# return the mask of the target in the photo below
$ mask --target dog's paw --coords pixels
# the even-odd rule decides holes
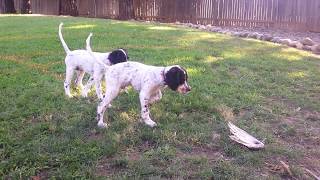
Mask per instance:
[[[150,127],[152,127],[150,128],[154,127],[158,125],[153,121],[150,119],[146,119],[148,120],[144,120],[144,123]]]
[[[121,88],[120,93],[124,93],[128,94],[129,92],[129,87],[124,87],[126,88]]]
[[[99,128],[103,128],[104,129],[108,127],[107,123],[99,122],[97,123],[99,124],[97,124]]]
[[[82,91],[81,96],[86,98],[87,96],[88,98],[88,93],[84,92],[83,93]]]
[[[82,85],[78,85],[77,88],[82,92],[83,91],[85,87]]]

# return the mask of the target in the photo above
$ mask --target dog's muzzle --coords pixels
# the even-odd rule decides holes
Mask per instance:
[[[184,84],[179,87],[178,87],[177,91],[182,94],[186,94],[190,92],[191,91],[191,87],[186,83]]]

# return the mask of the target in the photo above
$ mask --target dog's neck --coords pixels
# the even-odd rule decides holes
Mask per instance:
[[[110,53],[106,53],[103,61],[106,65],[111,66],[112,64],[108,58],[108,57]]]
[[[165,76],[166,72],[166,68],[165,66],[161,72],[161,74],[163,85],[166,85],[166,74]]]

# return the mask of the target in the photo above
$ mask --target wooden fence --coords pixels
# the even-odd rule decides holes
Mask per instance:
[[[61,14],[60,11],[59,0],[31,0],[31,9],[32,13],[37,14],[57,15]]]
[[[190,22],[196,24],[210,24],[220,26],[235,26],[258,27],[281,28],[295,30],[313,31],[320,32],[320,0],[159,0],[134,0],[134,13],[136,19],[161,21],[166,22],[172,22],[176,21],[185,22]]]
[[[196,24],[210,24],[220,26],[235,26],[256,27],[279,28],[294,30],[298,30],[320,32],[320,0],[31,0],[31,9],[33,13],[50,14],[57,15],[64,14],[94,17],[120,19],[124,20],[129,19],[148,20],[164,22],[188,22]],[[3,2],[7,0],[0,0],[0,12],[3,12],[4,3]],[[14,0],[16,7],[21,7],[21,0]],[[20,8],[16,8],[18,12]]]

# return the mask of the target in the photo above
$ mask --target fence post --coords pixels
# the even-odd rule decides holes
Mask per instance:
[[[94,0],[94,17],[97,17],[97,11],[96,0]]]

